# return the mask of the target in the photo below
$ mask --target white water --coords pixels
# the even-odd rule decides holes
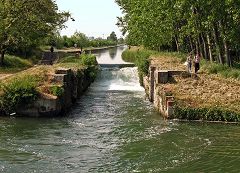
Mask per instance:
[[[133,67],[126,67],[128,68],[124,68],[118,69],[119,68],[111,69],[102,69],[99,75],[100,75],[98,79],[101,79],[101,83],[96,82],[96,83],[93,84],[94,89],[100,91],[139,91],[143,92],[144,90],[144,88],[140,86],[139,81],[137,68],[136,67],[132,68]]]

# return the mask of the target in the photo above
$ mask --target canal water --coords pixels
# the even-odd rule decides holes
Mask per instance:
[[[58,118],[42,118],[38,119],[26,118],[0,118],[0,172],[13,173],[19,172],[20,173],[82,173],[103,173],[107,172],[112,173],[128,173],[141,172],[146,173],[157,172],[199,172],[203,173],[214,172],[240,172],[240,130],[239,125],[213,124],[201,123],[183,123],[163,120],[159,114],[155,112],[153,107],[145,98],[144,90],[138,85],[137,68],[107,68],[101,70],[96,80],[85,94],[76,104],[66,117]],[[121,47],[110,51],[116,51],[114,55],[119,55],[123,50]],[[98,55],[98,60],[102,57]]]

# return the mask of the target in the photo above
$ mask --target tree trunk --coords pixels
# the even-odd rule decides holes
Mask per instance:
[[[214,33],[214,35],[215,43],[218,55],[218,60],[220,64],[223,64],[224,63],[222,53],[221,47],[219,42],[219,38],[218,29],[216,25],[215,25],[213,29]]]
[[[207,51],[207,48],[205,38],[202,32],[201,35],[201,36],[203,44],[203,51],[205,59],[209,59]]]
[[[195,53],[199,53],[198,45],[198,41],[195,41]]]
[[[189,39],[191,50],[191,52],[194,53],[194,46],[192,40],[192,39],[189,35]]]
[[[202,46],[201,42],[200,35],[198,37],[198,41],[199,53],[201,57],[203,57],[203,53]]]
[[[177,50],[178,53],[179,51],[179,45],[177,36],[175,34],[175,42]]]
[[[227,43],[226,39],[223,40],[224,44],[225,55],[225,59],[229,67],[232,67],[232,61],[230,56],[229,53],[228,43]]]
[[[4,59],[5,51],[1,51],[0,58],[0,66],[3,66],[4,64]]]
[[[208,49],[210,62],[213,62],[212,50],[210,38],[208,33],[207,35]]]
[[[228,66],[231,67],[232,67],[232,63],[229,52],[229,49],[226,37],[226,32],[225,32],[227,28],[226,23],[225,25],[223,20],[220,20],[219,25],[220,30],[221,28],[222,35],[222,39],[224,50],[224,54],[225,60]]]

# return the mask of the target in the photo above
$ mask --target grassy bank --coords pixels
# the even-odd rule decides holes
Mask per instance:
[[[240,86],[239,75],[240,69],[227,67],[223,65],[212,63],[202,60],[201,63],[201,68],[198,77],[186,78],[179,76],[174,77],[174,82],[165,84],[161,86],[174,95],[176,104],[175,116],[170,118],[175,118],[191,120],[225,121],[231,121],[236,122],[240,121]],[[123,58],[128,61],[135,62],[139,60],[143,63],[146,59],[150,64],[157,67],[162,70],[186,70],[184,63],[186,60],[187,55],[173,52],[157,52],[140,49],[126,50],[123,55]],[[140,69],[140,73],[142,73],[142,69]]]
[[[138,63],[136,62],[141,62],[145,61],[145,59],[149,60],[151,56],[152,57],[157,57],[156,58],[155,60],[159,57],[164,57],[172,60],[168,63],[176,64],[175,63],[182,65],[186,61],[187,55],[186,53],[170,52],[160,52],[142,49],[143,48],[132,48],[134,49],[124,51],[122,56],[123,56],[124,61],[129,62]],[[224,78],[230,78],[240,80],[240,66],[236,64],[231,68],[226,65],[219,64],[214,62],[210,63],[209,61],[202,59],[200,64],[201,66],[200,72],[211,74],[218,75]]]
[[[7,114],[14,112],[17,108],[27,104],[31,103],[38,98],[39,94],[44,93],[55,96],[60,96],[63,91],[60,85],[51,83],[51,76],[55,71],[56,69],[61,68],[70,68],[77,73],[79,71],[83,70],[87,70],[86,74],[88,79],[92,81],[96,77],[97,71],[96,65],[97,65],[96,57],[92,55],[83,55],[79,58],[73,57],[67,57],[61,60],[61,62],[52,66],[38,66],[15,74],[15,75],[0,81],[0,112]]]
[[[21,58],[19,57],[9,55],[5,55],[4,62],[4,66],[2,67],[0,67],[0,73],[15,73],[22,70],[26,69],[32,66],[33,64],[30,60]]]

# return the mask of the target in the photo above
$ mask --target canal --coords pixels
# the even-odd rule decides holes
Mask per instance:
[[[25,173],[38,172],[61,173],[114,172],[128,173],[137,172],[177,172],[239,172],[240,168],[240,130],[239,125],[216,124],[200,123],[183,123],[163,120],[159,114],[155,112],[153,107],[145,98],[144,89],[138,85],[137,68],[128,67],[120,69],[116,68],[104,68],[100,71],[96,80],[82,97],[65,117],[57,118],[41,118],[37,119],[29,118],[12,118],[0,117],[0,172],[13,173],[18,172]],[[119,58],[124,48],[116,48],[109,50],[97,53],[98,61],[102,61],[102,59],[110,59],[114,62],[115,57],[119,61]]]

